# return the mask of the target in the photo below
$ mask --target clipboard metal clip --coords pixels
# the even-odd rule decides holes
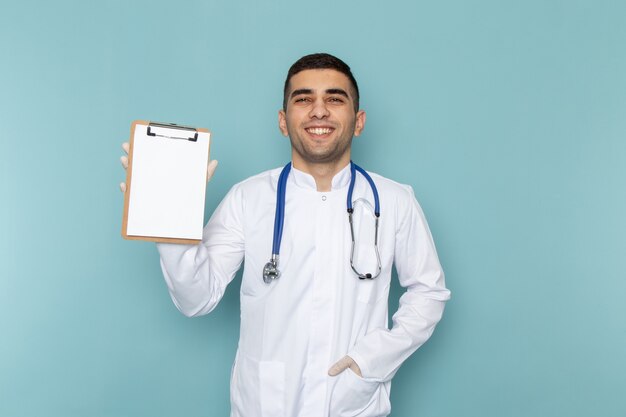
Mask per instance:
[[[170,139],[186,140],[194,142],[197,142],[198,136],[198,132],[196,128],[179,125],[171,123],[166,123],[150,122],[148,126],[147,133],[148,136],[156,137],[160,137]],[[183,131],[193,133],[192,137],[189,134],[181,136],[173,136],[169,134],[171,130],[179,131]],[[150,128],[166,129],[165,132],[157,133]]]

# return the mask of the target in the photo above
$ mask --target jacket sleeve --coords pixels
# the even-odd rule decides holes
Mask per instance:
[[[400,298],[398,311],[393,315],[393,325],[391,329],[381,328],[374,329],[359,340],[348,354],[358,363],[364,377],[381,382],[391,380],[403,362],[424,343],[428,340],[442,316],[445,303],[450,297],[450,293],[445,286],[444,274],[439,262],[432,237],[422,211],[414,196],[412,188],[406,187],[406,199],[400,199],[398,206],[394,261],[401,286],[405,287],[406,291]]]
[[[226,196],[215,211],[204,229],[202,242],[198,245],[165,244],[161,243],[157,244],[163,273],[171,298],[178,309],[185,315],[189,317],[207,314],[215,308],[223,296],[227,285],[231,282],[242,263],[244,255],[243,206],[240,189],[236,185]]]

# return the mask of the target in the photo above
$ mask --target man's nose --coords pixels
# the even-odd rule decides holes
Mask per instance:
[[[316,118],[321,119],[327,117],[329,114],[326,104],[323,100],[316,100],[313,104],[313,105],[310,112],[310,117],[312,118]]]

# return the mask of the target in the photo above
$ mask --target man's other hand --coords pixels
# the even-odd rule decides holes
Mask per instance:
[[[129,143],[125,141],[122,145],[122,149],[123,149],[126,155],[121,156],[120,161],[125,171],[128,167],[128,163]],[[207,183],[210,181],[215,171],[218,164],[218,160],[210,160],[207,169]],[[121,191],[124,193],[126,192],[126,183],[122,181],[119,185]]]
[[[331,376],[337,376],[342,372],[349,368],[353,372],[360,377],[362,377],[360,368],[356,362],[349,356],[345,356],[337,362],[329,369],[328,374]]]

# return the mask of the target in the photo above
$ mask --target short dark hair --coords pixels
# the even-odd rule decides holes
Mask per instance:
[[[317,53],[304,56],[295,62],[290,68],[287,75],[284,86],[283,110],[286,110],[288,89],[291,78],[298,73],[305,70],[322,69],[331,69],[343,73],[349,80],[353,87],[354,103],[355,112],[359,110],[359,94],[358,85],[353,75],[349,66],[342,60],[332,55],[325,53]]]

